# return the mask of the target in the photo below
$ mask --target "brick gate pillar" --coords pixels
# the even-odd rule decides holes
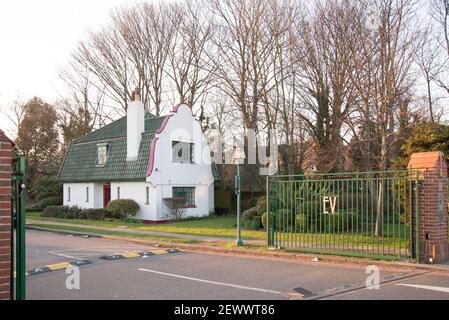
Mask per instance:
[[[419,170],[419,175],[420,183],[418,199],[419,203],[419,232],[420,254],[419,258],[420,262],[429,262],[431,257],[435,264],[449,259],[448,230],[448,202],[447,184],[448,178],[447,164],[443,152],[422,152],[422,153],[413,153],[407,168],[411,170]]]
[[[4,134],[2,130],[0,130],[0,300],[10,298],[10,284],[11,250],[11,172],[12,150],[13,144]]]

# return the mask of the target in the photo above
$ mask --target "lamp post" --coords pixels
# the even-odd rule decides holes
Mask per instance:
[[[238,246],[242,246],[243,242],[241,238],[241,224],[240,219],[241,214],[240,195],[241,184],[240,181],[240,169],[239,164],[242,163],[243,165],[245,158],[245,154],[243,149],[241,148],[237,148],[234,150],[233,159],[234,162],[237,166],[237,172],[235,182],[235,190],[237,197],[237,236],[236,245]]]

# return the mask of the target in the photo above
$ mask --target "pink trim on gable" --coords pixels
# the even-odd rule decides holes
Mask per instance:
[[[150,150],[150,156],[146,174],[147,177],[150,176],[153,170],[154,164],[154,157],[156,145],[158,138],[154,137],[151,143]],[[173,115],[173,114],[178,112],[179,108],[182,104],[183,103],[179,103],[177,104],[176,104],[171,112],[173,113],[169,115],[167,116],[166,116],[160,127],[156,132],[156,134],[158,134],[162,133],[165,129],[169,120]]]

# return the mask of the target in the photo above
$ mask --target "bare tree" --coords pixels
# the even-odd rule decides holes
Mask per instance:
[[[167,74],[175,85],[179,98],[179,103],[185,103],[192,108],[198,104],[198,108],[193,112],[199,112],[198,116],[201,122],[205,119],[205,101],[204,97],[212,86],[214,67],[208,60],[208,52],[210,51],[211,39],[213,35],[213,28],[210,18],[198,3],[192,3],[190,0],[185,7],[179,7],[179,17],[177,20],[178,28],[175,36],[168,53],[168,63]]]

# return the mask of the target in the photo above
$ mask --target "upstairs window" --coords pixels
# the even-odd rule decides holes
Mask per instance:
[[[97,147],[97,165],[100,166],[104,166],[106,163],[109,152],[110,146],[110,144],[105,143],[103,144],[98,144]]]
[[[193,143],[177,141],[172,141],[172,160],[173,162],[182,163],[193,163],[193,159],[194,145]]]

